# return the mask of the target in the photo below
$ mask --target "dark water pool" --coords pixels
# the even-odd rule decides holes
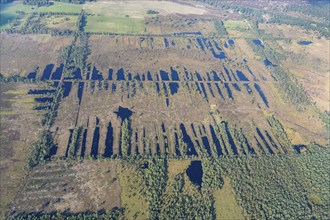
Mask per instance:
[[[185,127],[184,124],[181,123],[180,125],[181,133],[182,131],[183,140],[187,145],[188,148],[187,153],[188,157],[189,155],[193,155],[197,156],[197,153],[194,147],[194,145],[190,137],[187,132]]]
[[[171,95],[173,95],[177,93],[179,88],[179,84],[175,82],[171,82],[169,83],[170,91]]]
[[[166,48],[170,47],[169,46],[169,42],[167,38],[164,38],[164,43]]]
[[[104,157],[111,157],[113,154],[113,128],[111,122],[110,122],[107,128],[107,132],[106,137],[105,144]]]
[[[42,75],[41,80],[49,80],[52,72],[52,70],[54,66],[54,64],[48,64],[45,68]]]
[[[166,71],[160,70],[161,79],[164,81],[169,81],[169,75]]]
[[[262,43],[259,39],[255,39],[251,41],[256,45],[263,47],[264,47]]]
[[[121,118],[122,121],[124,121],[124,120],[129,118],[130,117],[131,117],[134,112],[127,108],[126,108],[119,106],[118,110],[113,113],[117,114],[118,117]]]
[[[308,41],[299,41],[298,44],[301,45],[309,45],[313,43],[314,42]]]
[[[228,41],[229,45],[234,46],[234,40],[230,39]]]
[[[78,87],[78,93],[79,105],[80,105],[83,93],[84,86],[84,82],[79,82]]]
[[[113,70],[111,67],[108,71],[108,80],[113,80]]]
[[[263,62],[266,67],[273,66],[277,66],[275,65],[270,61],[267,59],[266,58]]]
[[[96,127],[94,131],[91,150],[91,155],[93,158],[97,158],[99,149],[99,145],[100,131],[100,127]]]
[[[217,84],[219,83],[215,83],[218,93],[222,98],[224,101],[225,99],[223,95],[219,85]]]
[[[195,74],[196,76],[198,81],[202,81],[202,78],[200,74],[196,71]]]
[[[237,75],[240,81],[249,81],[249,79],[244,75],[242,71],[236,70]]]
[[[267,107],[269,107],[267,98],[266,97],[261,89],[261,87],[257,84],[255,82],[254,86],[255,88],[258,92],[264,103]]]
[[[27,76],[28,79],[35,79],[36,78],[36,74],[38,73],[34,72],[30,72]]]
[[[202,186],[202,182],[203,172],[202,165],[201,161],[191,161],[191,162],[189,166],[186,171],[187,176],[188,176],[190,181],[194,184],[200,187]]]
[[[202,39],[200,38],[198,38],[196,39],[202,51],[204,51],[205,50]]]
[[[215,51],[214,48],[211,48],[210,51],[211,51],[213,56],[215,56],[213,57],[221,60],[226,58],[226,56],[224,52],[220,52],[218,55]]]
[[[36,100],[34,101],[41,103],[52,102],[53,100],[53,98],[45,97],[39,97],[34,99]]]
[[[211,136],[212,134],[213,143],[215,144],[218,156],[221,156],[223,154],[222,151],[219,139],[217,137],[214,129],[212,125],[208,125],[210,126]]]
[[[60,66],[56,68],[56,69],[53,73],[51,77],[52,80],[59,80],[61,79],[64,66],[64,64],[61,64]]]
[[[214,44],[217,50],[222,51],[221,47],[219,46],[217,42],[213,41]]]
[[[64,89],[63,94],[63,98],[67,97],[68,96],[69,96],[71,90],[72,84],[72,82],[66,81],[67,82],[63,82],[62,88]]]
[[[45,94],[51,94],[55,92],[57,90],[48,89],[36,90],[32,89],[30,90],[29,90],[27,94],[31,94],[35,95],[34,94],[38,95]]]
[[[122,68],[118,70],[117,73],[117,80],[125,80],[125,77],[123,68]]]
[[[218,76],[216,72],[212,70],[211,73],[212,71],[213,76],[213,80],[216,81],[221,81],[220,77]]]
[[[179,76],[177,71],[172,67],[171,68],[171,75],[172,81],[179,81]]]

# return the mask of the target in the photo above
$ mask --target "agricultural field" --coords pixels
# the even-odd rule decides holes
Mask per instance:
[[[43,0],[25,0],[1,3],[0,61],[0,142],[0,183],[1,219],[227,219],[325,219],[329,218],[330,196],[329,179],[330,159],[329,143],[330,121],[329,30],[325,26],[327,12],[319,5],[295,0],[277,1],[163,1],[143,0],[121,1],[72,1],[66,3]]]

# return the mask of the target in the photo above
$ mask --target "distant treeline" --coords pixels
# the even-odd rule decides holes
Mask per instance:
[[[118,219],[123,215],[124,209],[115,207],[114,209],[104,211],[104,210],[97,212],[93,212],[71,213],[62,213],[56,212],[48,214],[40,213],[19,214],[12,217],[9,217],[6,219],[11,220],[62,220],[66,219],[75,220],[80,220],[84,219],[93,220],[113,220]]]
[[[325,23],[320,22],[318,23],[308,20],[301,18],[290,16],[286,14],[282,13],[274,13],[260,9],[256,9],[244,6],[237,5],[225,3],[221,1],[213,0],[197,0],[197,1],[205,3],[217,8],[225,10],[231,9],[235,12],[240,13],[244,17],[252,19],[256,19],[260,22],[268,22],[280,24],[294,25],[299,26],[307,30],[311,30],[319,32],[322,36],[326,37],[330,37],[329,26],[329,7],[322,7],[325,9],[320,9],[316,6],[288,6],[285,10],[292,10],[299,11],[303,13],[308,13],[316,16],[318,14],[319,17],[325,17],[326,19]],[[264,14],[270,14],[271,18],[268,20],[264,20],[262,16]]]
[[[0,0],[0,3],[9,3],[13,1],[14,0]]]
[[[296,17],[291,16],[284,14],[272,14],[271,18],[266,22],[272,23],[292,25],[299,26],[307,30],[311,30],[319,32],[322,36],[326,37],[330,37],[329,25],[325,23],[318,23],[308,20]]]
[[[56,0],[54,1],[67,3],[78,4],[83,4],[87,1],[83,0]]]
[[[312,16],[317,18],[321,18],[327,20],[329,23],[330,19],[330,13],[329,6],[330,8],[330,3],[329,1],[325,1],[321,2],[322,1],[316,1],[321,3],[316,4],[310,3],[312,4],[289,4],[289,5],[285,7],[285,11],[293,11],[298,12]]]
[[[24,0],[23,3],[25,5],[33,5],[38,7],[42,6],[46,6],[51,5],[51,1],[50,3],[49,0]]]

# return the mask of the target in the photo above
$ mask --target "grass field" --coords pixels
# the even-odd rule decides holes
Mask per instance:
[[[145,190],[144,186],[145,184],[141,174],[138,170],[138,166],[130,164],[126,164],[122,163],[118,165],[117,170],[121,188],[121,199],[120,197],[121,204],[125,209],[125,217],[128,219],[147,219],[147,213],[148,207],[147,202],[145,198]]]
[[[43,18],[42,22],[48,27],[50,28],[63,29],[76,30],[76,25],[78,18],[78,16],[61,16],[55,15],[57,16],[52,16]]]
[[[217,219],[221,220],[228,219],[237,220],[246,219],[243,215],[241,207],[240,207],[235,199],[235,195],[233,193],[231,185],[229,179],[224,178],[224,184],[223,188],[215,192],[214,196],[215,198],[215,203],[216,213]]]
[[[107,32],[123,34],[127,33],[131,34],[142,33],[144,32],[144,19],[154,15],[148,15],[146,12],[150,9],[154,10],[159,12],[159,15],[165,15],[177,13],[184,14],[198,14],[200,15],[206,12],[205,9],[199,8],[194,7],[173,2],[163,1],[164,2],[152,1],[130,1],[126,2],[116,1],[109,1],[105,2],[98,2],[98,5],[91,2],[86,3],[84,7],[85,7],[86,12],[91,14],[94,16],[88,16],[87,20],[87,24],[85,30],[89,32]]]
[[[242,21],[224,21],[224,25],[226,29],[229,29],[234,30],[232,29],[238,30],[242,30],[242,29],[244,30],[248,28],[248,26],[246,22]]]
[[[105,1],[101,2],[98,2],[98,4],[91,2],[86,3],[85,6],[86,12],[98,15],[104,15],[118,17],[123,17],[128,14],[130,17],[139,18],[143,18],[150,15],[146,14],[147,10],[151,9],[159,12],[159,15],[164,15],[176,13],[185,14],[198,14],[200,15],[205,13],[206,11],[205,9],[168,1],[161,1],[163,2],[155,1],[125,1],[127,2],[121,1]]]
[[[123,17],[118,17],[98,16],[88,16],[87,20],[87,24],[85,28],[85,31],[90,32],[107,32],[123,34],[127,33],[132,34],[140,33],[144,32],[144,19],[137,18]]]

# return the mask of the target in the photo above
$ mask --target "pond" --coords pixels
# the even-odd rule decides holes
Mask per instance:
[[[241,90],[238,84],[236,83],[234,83],[232,84],[236,91],[241,91]]]
[[[237,75],[241,82],[242,81],[249,81],[249,79],[244,75],[242,71],[236,70]]]
[[[108,71],[108,80],[113,80],[113,70],[111,67]]]
[[[230,74],[227,68],[223,65],[223,67],[228,77],[228,80],[231,81],[232,81],[231,76],[230,78]]]
[[[251,41],[256,45],[263,47],[264,47],[262,43],[259,39],[255,39]]]
[[[225,99],[222,93],[219,85],[217,84],[219,83],[215,83],[218,93],[222,98],[224,101]]]
[[[103,80],[103,77],[101,72],[96,69],[98,68],[94,67],[93,67],[91,79],[94,80]]]
[[[113,154],[113,128],[111,122],[110,122],[107,128],[107,132],[106,137],[105,144],[104,157],[111,157]]]
[[[313,43],[314,42],[308,41],[298,41],[300,42],[296,42],[300,45],[309,45]]]
[[[166,48],[170,47],[169,46],[169,42],[167,38],[164,38],[164,43]]]
[[[119,106],[118,110],[113,113],[117,114],[118,117],[121,118],[122,121],[124,121],[124,120],[129,118],[130,117],[131,117],[134,112],[127,108],[126,108]]]
[[[211,73],[212,71],[213,76],[213,80],[216,81],[221,81],[220,77],[218,76],[216,72],[212,70]]]
[[[52,102],[53,100],[53,98],[47,97],[39,97],[34,99],[36,100],[34,101],[41,103]]]
[[[232,92],[228,84],[229,83],[224,83],[224,85],[227,91],[228,95],[229,98],[234,99],[233,94],[232,96]]]
[[[180,127],[182,134],[183,140],[187,145],[188,151],[187,149],[187,154],[188,156],[193,155],[197,156],[197,153],[194,147],[194,145],[190,137],[187,132],[185,126],[181,122]]]
[[[37,74],[36,72],[30,72],[27,76],[28,79],[35,79]]]
[[[200,187],[202,186],[202,180],[203,174],[202,165],[201,161],[191,161],[190,165],[189,166],[186,171],[187,176],[188,176],[190,181],[194,184]]]
[[[208,98],[205,87],[203,83],[200,83],[200,85],[202,89],[205,99],[208,101]]]
[[[122,68],[118,70],[117,73],[117,80],[125,80],[125,77],[123,68]]]
[[[81,154],[80,154],[82,159],[83,157],[84,159],[86,147],[87,138],[87,134],[88,130],[86,129],[85,129],[83,135],[82,141]]]
[[[79,82],[78,87],[78,93],[79,105],[80,105],[83,93],[84,86],[84,82]]]
[[[51,94],[55,93],[56,90],[50,89],[44,89],[40,90],[32,89],[30,90],[29,90],[27,94],[39,95],[44,94]]]
[[[52,72],[52,70],[54,66],[54,64],[48,64],[45,68],[42,75],[41,80],[49,80]]]
[[[175,82],[171,82],[169,83],[170,91],[171,95],[173,95],[177,93],[179,88],[179,84]]]
[[[179,77],[178,73],[175,69],[174,70],[172,66],[171,69],[171,75],[172,81],[179,81]]]
[[[218,156],[221,156],[222,155],[222,151],[219,139],[217,137],[214,129],[212,125],[209,125],[213,141],[214,145],[215,144]]]
[[[53,73],[51,77],[52,80],[59,80],[61,79],[64,66],[64,64],[61,64],[60,66],[56,68],[56,69]]]
[[[256,130],[258,135],[264,144],[265,146],[268,150],[270,154],[274,154],[274,152],[269,145],[266,140],[264,136],[261,132],[259,128],[257,126]]]
[[[195,74],[196,76],[198,81],[202,81],[202,78],[200,74],[196,71],[195,70]]]
[[[68,96],[69,96],[71,90],[72,84],[72,82],[66,81],[67,82],[63,82],[62,87],[64,91],[63,92],[63,98],[67,97]]]
[[[215,58],[216,58],[221,60],[226,58],[226,56],[224,52],[220,52],[218,55],[215,51],[214,48],[209,49],[211,50],[212,54],[214,57]]]
[[[161,79],[164,81],[169,81],[169,75],[166,71],[160,70]]]
[[[209,90],[213,98],[214,96],[215,98],[215,96],[212,89],[211,83],[207,83]]]
[[[267,98],[266,97],[261,89],[261,87],[257,84],[255,82],[254,86],[255,88],[258,92],[264,103],[267,107],[269,107]]]
[[[265,66],[267,67],[272,66],[273,67],[277,65],[275,65],[270,61],[267,59],[266,59],[263,61]]]
[[[207,136],[203,136],[202,139],[203,146],[204,146],[209,156],[212,156],[210,144],[208,139]]]
[[[203,42],[201,38],[198,38],[196,39],[202,51],[206,50],[204,48]]]
[[[214,44],[216,48],[220,51],[222,51],[221,47],[219,46],[217,42],[213,41]]]
[[[100,133],[100,127],[96,127],[94,131],[92,143],[91,152],[90,157],[91,155],[94,159],[97,158],[99,149],[99,145]]]

